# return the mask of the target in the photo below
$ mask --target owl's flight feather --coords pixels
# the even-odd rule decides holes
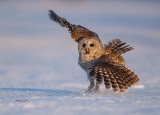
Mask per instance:
[[[56,22],[62,26],[63,27],[65,27],[65,25],[61,22],[66,22],[66,19],[59,17],[56,13],[51,10],[49,10],[49,13],[50,19]],[[62,20],[63,20],[64,21],[62,21]]]
[[[135,84],[139,82],[139,79],[135,73],[126,66],[125,65],[109,63],[107,59],[108,59],[107,56],[108,55],[104,55],[100,57],[93,67],[90,68],[90,74],[89,72],[90,77],[95,77],[96,79],[97,84],[101,84],[103,81],[104,79],[104,83],[107,90],[108,89],[113,88],[113,89],[115,92],[119,90],[123,93],[124,92],[130,87]]]
[[[132,48],[134,47],[132,47],[128,45],[125,45],[127,44],[123,42],[119,39],[113,39],[111,42],[110,40],[108,44],[104,44],[105,52],[108,56],[108,62],[111,62],[109,63],[113,62],[116,63],[114,62],[118,62],[118,64],[120,64],[124,65],[125,63],[125,61],[121,55],[134,49]]]
[[[118,53],[120,55],[132,50],[133,50],[133,47],[132,47],[128,45],[125,45],[127,44],[118,39],[113,39],[113,40],[109,42],[109,43],[104,45],[104,46],[106,50],[106,52],[111,53],[109,54],[114,54]]]
[[[115,92],[119,90],[119,88],[121,92],[123,92],[133,85],[139,82],[139,79],[136,74],[133,74],[135,73],[131,71],[128,67],[124,66],[119,66],[110,64],[106,62],[102,62],[104,63],[98,63],[94,66],[98,69],[95,70],[97,80],[98,79],[100,78],[97,76],[99,76],[103,77],[104,81],[104,82],[106,89],[108,89],[112,87]],[[102,81],[101,79],[103,78],[100,79]]]
[[[54,12],[51,10],[49,10],[49,15],[51,20],[56,22],[62,26],[62,27],[66,27],[71,35],[72,39],[76,41],[77,43],[81,38],[88,37],[98,37],[98,35],[94,32],[91,31],[84,27],[79,25],[75,25],[68,22],[66,19],[59,16]]]

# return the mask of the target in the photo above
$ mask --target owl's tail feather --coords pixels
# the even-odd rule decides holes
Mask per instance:
[[[72,32],[74,32],[73,29],[73,25],[69,23],[66,19],[59,16],[53,11],[51,10],[49,10],[49,15],[51,20],[54,21],[59,24],[63,27],[66,27],[69,31],[72,35],[71,31]]]
[[[134,48],[128,45],[125,45],[127,44],[118,39],[114,39],[107,44],[108,45],[105,44],[104,46],[106,50],[106,52],[110,52],[109,53],[114,55],[114,54],[118,53],[120,55],[125,53],[134,49]]]

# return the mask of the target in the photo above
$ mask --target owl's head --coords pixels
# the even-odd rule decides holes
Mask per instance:
[[[104,54],[104,48],[100,40],[98,40],[100,39],[95,37],[91,37],[89,38],[82,38],[78,43],[78,49],[79,53],[82,58],[86,58],[87,60],[88,61],[99,58],[100,56]]]

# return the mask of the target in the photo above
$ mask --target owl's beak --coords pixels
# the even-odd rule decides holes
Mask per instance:
[[[89,48],[86,48],[86,54],[89,54]]]

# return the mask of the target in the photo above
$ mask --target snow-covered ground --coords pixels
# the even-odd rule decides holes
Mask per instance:
[[[33,1],[29,0],[25,1],[15,0],[8,0],[6,1],[0,1],[0,115],[29,115],[60,114],[74,115],[89,114],[98,115],[96,114],[121,115],[127,114],[146,115],[159,115],[160,111],[160,50],[160,6],[160,1],[148,1],[144,0],[140,1],[116,1],[94,0],[45,0],[37,0]],[[119,38],[123,41],[126,42],[135,48],[134,50],[124,55],[126,61],[126,65],[130,67],[139,77],[141,81],[136,85],[123,94],[119,93],[115,94],[110,90],[105,90],[103,84],[101,87],[101,91],[97,94],[86,94],[85,91],[87,88],[89,83],[87,79],[86,74],[78,65],[78,58],[77,45],[70,37],[68,31],[49,19],[48,12],[50,9],[54,10],[56,13],[65,18],[72,23],[81,25],[91,30],[96,32],[99,36],[103,43],[115,38]]]
[[[50,90],[44,89],[25,89],[7,88],[3,88],[1,89],[0,90],[0,104],[1,112],[0,110],[1,115],[5,114],[5,115],[9,114],[18,115],[28,115],[32,114],[37,115],[46,115],[44,114],[51,115],[65,115],[63,114],[72,115],[78,114],[81,115],[86,114],[86,115],[90,114],[97,115],[103,114],[122,115],[126,114],[127,115],[137,115],[141,114],[148,115],[159,115],[160,109],[160,91],[157,89],[135,89],[128,92],[124,94],[115,94],[112,92],[108,92],[104,91],[97,94],[85,94],[84,92],[76,91],[63,90],[49,89]]]

